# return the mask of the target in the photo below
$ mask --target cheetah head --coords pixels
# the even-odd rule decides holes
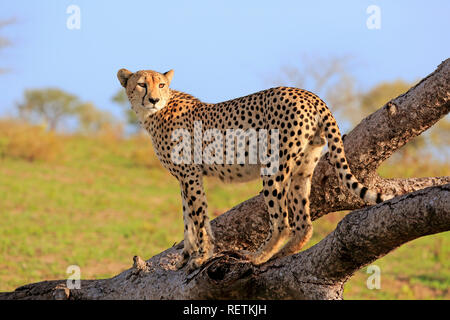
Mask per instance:
[[[147,70],[138,71],[134,73],[126,69],[120,69],[117,74],[117,76],[121,84],[125,89],[132,108],[137,114],[139,118],[154,114],[165,107],[170,97],[170,93],[169,86],[173,76],[173,70],[163,73]]]

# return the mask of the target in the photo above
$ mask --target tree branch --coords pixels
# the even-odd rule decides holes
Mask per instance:
[[[335,230],[305,254],[310,265],[314,266],[314,270],[309,270],[310,276],[321,277],[335,281],[345,281],[357,270],[383,256],[394,249],[407,242],[420,237],[450,230],[450,183],[442,186],[431,187],[398,197],[378,205],[354,211],[346,216],[338,225]],[[298,260],[292,263],[299,264]]]
[[[448,184],[444,186],[428,188],[375,206],[356,211],[344,218],[335,231],[315,246],[298,254],[256,267],[241,259],[234,252],[241,249],[255,250],[265,238],[269,226],[266,208],[261,195],[251,198],[212,221],[212,228],[216,237],[217,250],[223,252],[189,276],[183,270],[175,270],[175,264],[181,251],[182,244],[171,248],[145,262],[137,256],[133,268],[125,271],[111,279],[82,281],[80,290],[70,290],[65,287],[65,281],[48,281],[24,286],[11,293],[0,293],[0,299],[34,298],[109,299],[131,299],[268,298],[288,298],[335,299],[342,298],[343,285],[355,270],[385,254],[403,243],[424,235],[449,230],[449,209],[448,196],[450,177],[401,179],[381,179],[376,173],[376,168],[397,149],[432,125],[449,112],[450,96],[450,59],[447,59],[431,74],[414,87],[362,121],[344,140],[347,157],[353,173],[363,184],[386,191],[393,191],[398,195],[436,184]],[[353,210],[365,206],[361,201],[339,186],[335,171],[325,154],[315,169],[310,200],[313,220],[327,213],[345,209]]]
[[[450,111],[450,59],[446,59],[437,69],[405,93],[394,99],[378,110],[361,121],[344,139],[344,145],[346,154],[352,173],[366,186],[397,195],[408,193],[426,187],[450,182],[450,177],[410,179],[383,179],[379,177],[376,171],[380,164],[406,143],[429,128]],[[327,213],[342,210],[353,210],[364,206],[361,200],[350,194],[345,188],[341,188],[333,167],[328,161],[326,154],[319,162],[315,170],[312,182],[311,199],[311,214],[315,217],[319,217]]]
[[[24,286],[11,293],[0,294],[0,299],[38,298],[89,299],[341,299],[344,284],[356,270],[383,256],[402,244],[422,236],[450,230],[450,184],[428,188],[370,207],[352,212],[343,219],[334,231],[316,245],[307,250],[294,255],[270,262],[260,266],[255,266],[233,254],[224,255],[220,254],[194,273],[187,276],[184,269],[176,270],[175,265],[177,257],[181,252],[182,246],[173,247],[146,262],[135,256],[134,266],[111,279],[82,281],[80,289],[67,289],[64,281],[50,281]],[[216,234],[220,235],[229,227],[225,218],[220,224],[215,222],[213,229]],[[227,240],[226,236],[218,241],[225,247],[229,247]],[[244,204],[248,207],[234,210],[246,210],[252,207],[252,202]],[[233,234],[239,234],[239,230],[235,230]]]

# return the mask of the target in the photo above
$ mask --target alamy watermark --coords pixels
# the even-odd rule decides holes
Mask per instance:
[[[257,130],[253,129],[226,129],[225,132],[215,128],[209,129],[203,131],[203,123],[195,120],[193,132],[184,128],[178,128],[172,132],[171,138],[176,144],[171,151],[171,159],[174,164],[205,164],[212,165],[217,164],[222,165],[245,164],[248,159],[247,164],[261,165],[261,175],[273,175],[278,171],[279,157],[279,129],[273,129],[269,130],[261,129]],[[270,142],[267,140],[270,136]]]
[[[374,289],[378,289],[378,291],[381,287],[381,270],[379,266],[375,265],[372,265],[368,267],[366,273],[371,274],[367,279],[366,284],[368,289],[372,290]]]
[[[70,30],[77,30],[81,29],[81,11],[79,6],[75,5],[71,5],[67,7],[66,12],[66,13],[70,15],[67,17],[66,23],[66,27]]]
[[[381,9],[379,6],[375,5],[371,5],[367,7],[366,12],[366,13],[370,15],[367,19],[366,21],[366,25],[368,29],[373,30],[381,29]]]
[[[70,275],[66,281],[66,285],[68,289],[80,289],[81,287],[81,270],[79,266],[77,265],[71,265],[66,269],[66,273]]]

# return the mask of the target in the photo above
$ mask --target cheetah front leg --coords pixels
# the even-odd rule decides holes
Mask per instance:
[[[183,210],[184,232],[184,246],[181,258],[177,264],[177,268],[179,269],[185,266],[189,259],[198,249],[195,239],[195,234],[197,229],[195,226],[193,218],[192,220],[192,215],[189,215],[190,211],[183,190],[181,193]],[[183,189],[182,183],[179,183],[182,191]]]
[[[188,263],[188,273],[198,268],[212,256],[214,249],[213,243],[214,239],[210,226],[209,218],[207,214],[207,203],[203,185],[202,177],[199,173],[194,175],[190,175],[180,181],[183,207],[183,216],[185,225],[184,234],[184,247],[181,259],[178,264],[179,269]]]

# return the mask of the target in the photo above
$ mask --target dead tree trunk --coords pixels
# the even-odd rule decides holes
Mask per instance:
[[[176,270],[175,263],[181,253],[182,243],[153,257],[146,262],[135,256],[133,267],[110,279],[81,281],[81,289],[67,289],[65,280],[47,281],[23,286],[10,293],[0,293],[0,299],[227,299],[341,299],[345,282],[359,269],[386,254],[404,243],[422,236],[450,230],[450,177],[440,177],[401,179],[381,179],[375,170],[399,148],[430,127],[450,111],[450,59],[447,59],[432,73],[407,92],[389,102],[380,109],[366,118],[347,135],[344,141],[346,153],[352,172],[363,184],[388,193],[395,193],[398,197],[372,207],[362,208],[364,203],[340,187],[334,169],[329,162],[327,153],[322,157],[314,173],[311,196],[311,211],[313,221],[328,213],[343,210],[356,210],[346,216],[333,232],[313,247],[297,254],[256,266],[241,259],[235,252],[242,249],[255,250],[264,239],[269,227],[266,209],[261,194],[248,200],[212,221],[212,227],[217,243],[217,255],[194,273],[187,275],[184,269]]]

